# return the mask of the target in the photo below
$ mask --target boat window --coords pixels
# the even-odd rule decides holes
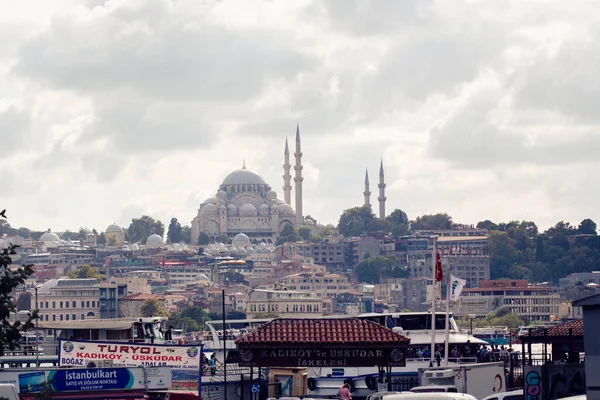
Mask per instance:
[[[454,387],[449,387],[451,388],[448,388],[447,392],[458,393],[458,389]]]
[[[503,400],[522,400],[523,396],[524,395],[509,395],[504,397]]]

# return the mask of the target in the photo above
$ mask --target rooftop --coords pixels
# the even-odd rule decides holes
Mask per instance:
[[[546,329],[546,335],[544,332],[544,328],[542,327],[531,332],[531,336],[540,337],[548,336],[549,337],[566,337],[570,336],[570,330],[573,336],[583,337],[584,333],[584,321],[580,319],[547,328]]]
[[[294,319],[277,319],[267,323],[252,331],[235,339],[235,343],[239,345],[291,345],[295,344],[336,345],[347,345],[345,346],[374,344],[381,345],[388,345],[409,344],[409,339],[385,327],[370,321],[352,318],[326,319],[322,318]]]

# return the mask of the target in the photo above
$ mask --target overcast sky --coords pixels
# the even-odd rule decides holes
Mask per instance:
[[[600,117],[600,3],[592,1],[436,1],[418,0],[338,1],[58,0],[0,0],[0,170],[3,183],[0,208],[7,208],[10,225],[57,231],[87,227],[103,231],[111,222],[127,226],[132,218],[146,214],[167,223],[172,216],[189,225],[203,199],[214,195],[225,175],[245,163],[262,176],[282,197],[282,168],[285,137],[292,140],[299,121],[304,155],[304,211],[323,223],[336,223],[343,209],[362,204],[364,170],[370,168],[372,202],[376,202],[378,165],[383,156],[386,175],[388,212],[401,207],[411,219],[426,213],[447,212],[458,222],[533,220],[544,229],[562,219],[576,224],[586,217],[599,221]]]

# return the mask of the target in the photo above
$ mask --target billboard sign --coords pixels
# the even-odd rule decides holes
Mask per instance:
[[[173,389],[198,390],[202,358],[202,345],[172,345],[140,343],[140,344],[117,342],[107,342],[64,340],[59,340],[59,367],[68,366],[82,368],[92,368],[101,366],[122,367],[171,367],[172,374],[171,381]]]

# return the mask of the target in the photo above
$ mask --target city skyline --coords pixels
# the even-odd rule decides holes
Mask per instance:
[[[432,2],[236,2],[55,0],[12,2],[0,0],[4,14],[0,18],[0,138],[5,147],[0,159],[4,187],[2,204],[13,227],[59,231],[84,227],[101,231],[114,222],[127,228],[132,218],[147,214],[168,225],[171,216],[188,226],[203,199],[213,196],[226,174],[245,165],[262,176],[283,199],[283,144],[287,138],[292,149],[297,122],[301,127],[303,160],[303,212],[324,224],[336,224],[344,209],[364,204],[365,167],[370,171],[373,213],[378,214],[377,172],[382,157],[385,168],[386,214],[399,207],[412,219],[420,215],[447,211],[457,223],[475,224],[479,221],[532,220],[543,230],[561,220],[577,224],[585,218],[600,219],[594,200],[600,192],[595,176],[599,126],[594,111],[600,92],[592,83],[600,69],[594,50],[600,9],[592,7],[584,14],[577,5],[556,2],[522,2],[508,6],[456,2],[452,7]]]

